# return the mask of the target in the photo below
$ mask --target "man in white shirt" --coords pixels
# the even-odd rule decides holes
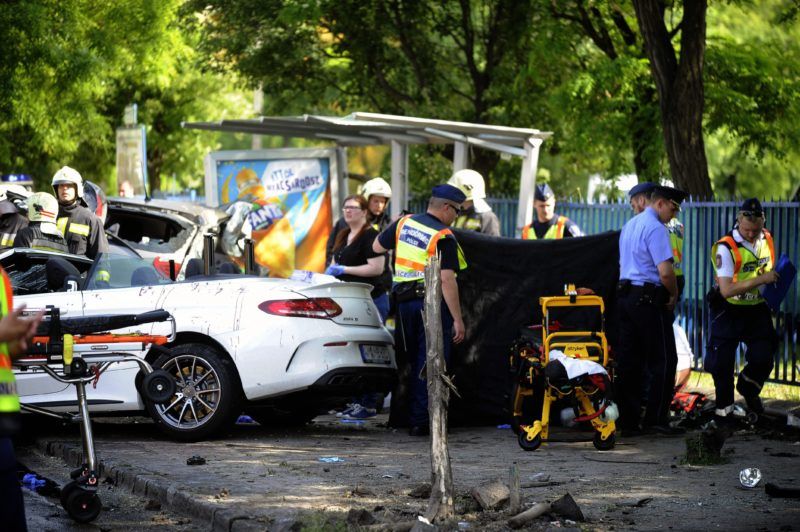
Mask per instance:
[[[745,356],[747,363],[739,374],[736,390],[743,396],[749,409],[757,414],[764,412],[759,396],[761,389],[773,368],[773,356],[778,346],[778,338],[773,325],[771,312],[760,293],[760,286],[778,281],[778,274],[774,271],[775,253],[772,236],[764,227],[765,216],[760,202],[754,198],[746,200],[740,208],[734,229],[714,244],[711,255],[715,270],[716,284],[709,297],[711,316],[711,337],[704,368],[711,373],[714,379],[716,394],[716,415],[719,422],[726,423],[733,410],[735,353],[739,344],[744,343],[746,347]]]

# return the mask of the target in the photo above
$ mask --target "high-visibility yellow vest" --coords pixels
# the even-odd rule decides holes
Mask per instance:
[[[683,276],[682,263],[682,257],[684,233],[684,226],[677,218],[673,218],[667,225],[668,230],[669,232],[670,242],[673,254],[673,265],[675,276]]]
[[[562,239],[564,236],[565,225],[568,219],[564,216],[558,216],[556,223],[550,226],[542,239]],[[522,228],[522,239],[538,239],[531,223]]]
[[[723,237],[712,246],[711,253],[711,259],[716,272],[717,265],[716,261],[717,249],[721,243],[729,248],[734,262],[733,282],[738,282],[750,279],[769,271],[773,270],[775,262],[775,253],[773,240],[769,231],[763,229],[763,237],[767,245],[759,247],[758,256],[743,246],[739,246],[731,233]],[[743,294],[726,299],[729,303],[739,305],[754,305],[765,302],[757,286]]]
[[[438,241],[442,238],[455,238],[451,230],[447,228],[437,230],[415,220],[409,215],[399,220],[396,229],[395,270],[393,281],[398,283],[423,280],[425,266],[428,258],[436,254]],[[459,269],[465,269],[467,265],[462,249],[456,241],[459,265]]]
[[[17,414],[20,410],[20,402],[17,392],[15,379],[11,365],[11,359],[7,343],[0,343],[0,415]],[[0,285],[0,317],[5,316],[13,310],[12,289],[10,281],[5,271],[0,266],[0,273],[2,277]]]

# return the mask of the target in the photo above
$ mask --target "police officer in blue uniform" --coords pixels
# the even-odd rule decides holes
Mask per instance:
[[[619,316],[619,340],[616,352],[617,366],[617,388],[620,412],[619,426],[623,436],[645,432],[676,433],[683,432],[669,426],[669,406],[673,393],[677,356],[672,326],[674,307],[678,297],[677,283],[673,266],[673,254],[666,225],[680,209],[680,204],[687,196],[684,192],[669,187],[655,186],[652,191],[650,204],[639,214],[627,222],[622,230],[619,243],[620,257],[620,281],[617,288],[617,309]],[[648,374],[651,378],[644,417],[640,420],[643,388]]]
[[[408,412],[411,435],[424,436],[429,434],[429,421],[426,379],[420,376],[426,361],[426,340],[422,312],[424,304],[424,269],[428,258],[438,253],[440,258],[442,293],[444,303],[441,307],[444,357],[447,362],[453,343],[460,343],[464,339],[465,329],[461,313],[456,274],[467,266],[462,252],[453,233],[449,228],[461,212],[461,206],[467,197],[461,190],[451,185],[443,184],[433,188],[426,213],[406,216],[392,223],[378,236],[373,244],[373,250],[377,253],[386,253],[390,248],[394,250],[394,263],[393,294],[397,303],[397,325],[395,331],[395,343],[399,355],[405,353],[405,359],[397,358],[401,376],[408,371],[409,379],[410,402]]]

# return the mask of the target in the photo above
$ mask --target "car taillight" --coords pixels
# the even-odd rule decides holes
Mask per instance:
[[[163,274],[165,278],[169,279],[174,280],[173,276],[171,276],[170,267],[170,260],[163,260],[159,257],[155,257],[153,261],[153,265],[157,270]],[[175,262],[174,265],[174,274],[176,277],[179,272],[182,264]]]
[[[312,298],[308,299],[301,299],[283,300],[265,301],[258,305],[259,309],[269,314],[291,317],[300,317],[324,319],[328,319],[340,315],[342,311],[341,307],[333,300],[329,298]]]

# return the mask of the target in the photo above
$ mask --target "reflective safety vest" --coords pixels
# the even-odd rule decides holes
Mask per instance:
[[[20,403],[15,380],[11,365],[11,360],[8,345],[4,342],[0,344],[0,416],[5,416],[17,414],[20,410]],[[13,310],[12,291],[12,287],[9,278],[4,270],[0,267],[0,274],[2,278],[0,281],[0,317],[4,317]]]
[[[674,218],[667,224],[673,256],[673,265],[675,276],[683,276],[682,263],[682,258],[684,234],[684,225],[676,218]]]
[[[424,280],[424,271],[428,258],[436,254],[438,241],[442,238],[455,238],[451,230],[447,228],[436,230],[415,220],[409,215],[398,221],[396,232],[395,267],[395,273],[392,280],[397,283]],[[459,269],[464,270],[467,266],[462,250],[456,241],[458,255]]]
[[[457,217],[453,224],[454,228],[470,230],[480,232],[482,228],[481,218],[479,214],[473,211],[469,214],[462,214]]]
[[[711,247],[711,259],[716,271],[716,258],[718,246],[721,244],[729,248],[734,262],[733,282],[739,282],[754,278],[766,272],[773,270],[775,262],[775,253],[773,240],[770,232],[763,228],[763,238],[767,245],[759,247],[757,256],[744,246],[739,246],[730,232]],[[753,305],[762,303],[764,301],[757,286],[743,294],[726,299],[729,303],[739,305]]]
[[[562,239],[564,235],[565,226],[568,219],[564,216],[558,216],[556,223],[550,226],[542,239]],[[537,239],[536,233],[531,223],[522,228],[522,239]]]

